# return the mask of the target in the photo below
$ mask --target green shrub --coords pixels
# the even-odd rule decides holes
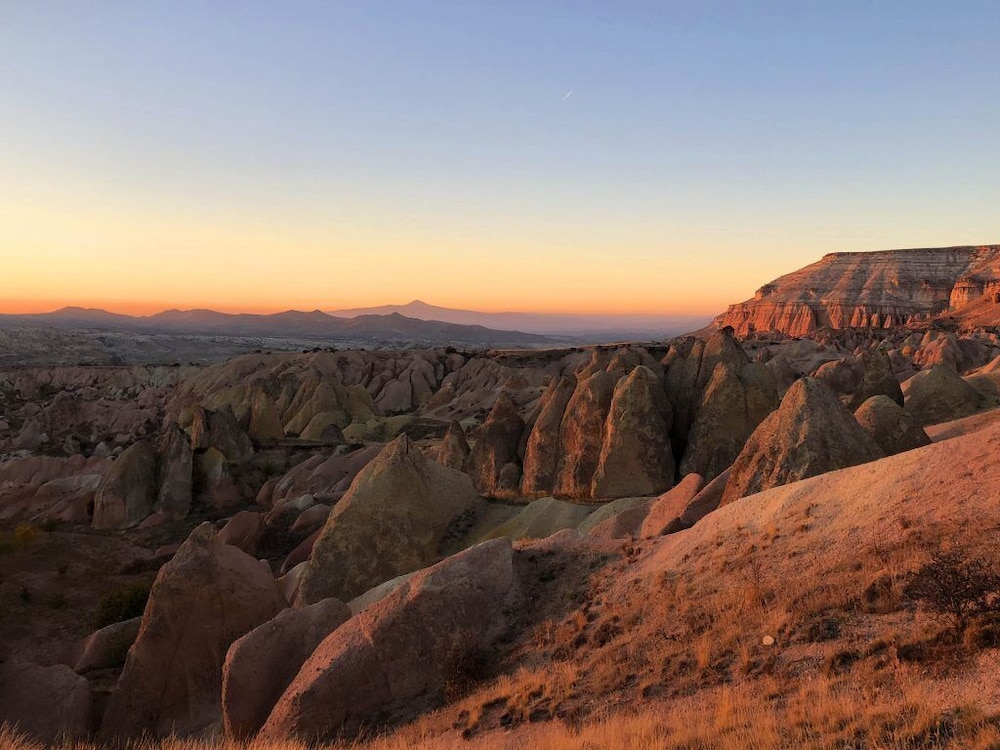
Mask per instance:
[[[30,524],[20,524],[14,528],[14,541],[17,547],[22,547],[27,546],[36,542],[41,538],[41,534],[39,530]]]
[[[150,585],[142,583],[120,586],[104,595],[98,604],[92,616],[92,625],[96,628],[101,628],[111,624],[131,619],[142,615],[150,592]]]

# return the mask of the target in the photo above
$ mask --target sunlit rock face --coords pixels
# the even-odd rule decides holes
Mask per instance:
[[[794,336],[804,336],[820,328],[889,328],[913,322],[941,313],[961,310],[977,303],[996,305],[994,317],[1000,320],[1000,304],[993,301],[1000,279],[1000,246],[990,246],[900,250],[859,253],[832,253],[813,264],[779,278],[760,288],[753,299],[732,306],[715,321],[720,326],[732,326],[739,337],[757,331],[778,331]]]

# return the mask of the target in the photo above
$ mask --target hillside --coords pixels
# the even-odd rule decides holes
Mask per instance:
[[[732,326],[740,337],[752,332],[778,331],[794,336],[807,335],[821,328],[843,329],[847,328],[882,329],[926,322],[932,318],[944,316],[958,326],[978,327],[1000,325],[1000,245],[828,254],[817,262],[767,283],[758,289],[753,299],[733,305],[715,320],[717,326]]]

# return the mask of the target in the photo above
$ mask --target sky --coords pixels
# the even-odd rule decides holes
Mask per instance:
[[[776,277],[833,252],[1000,242],[1000,4],[993,2],[613,2],[450,2],[183,0],[161,3],[0,0],[0,312],[41,311],[72,303],[140,314],[171,307],[263,312],[293,308],[327,310],[421,300],[439,305],[494,311],[714,314]]]

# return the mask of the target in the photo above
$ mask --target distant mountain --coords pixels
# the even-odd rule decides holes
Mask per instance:
[[[337,317],[354,318],[359,316],[396,314],[427,321],[433,320],[464,325],[473,325],[518,330],[541,334],[607,341],[634,338],[664,338],[701,327],[710,320],[710,316],[624,315],[589,315],[506,312],[493,313],[434,306],[418,299],[403,305],[388,305],[376,307],[337,310],[328,313]]]
[[[384,342],[401,342],[444,344],[450,343],[495,346],[542,346],[555,343],[547,336],[511,330],[498,330],[481,326],[415,319],[398,314],[364,315],[350,318],[333,316],[318,310],[307,312],[292,310],[274,314],[231,314],[208,310],[170,310],[147,316],[128,316],[97,309],[67,307],[50,313],[13,315],[0,315],[0,326],[49,326],[59,328],[95,329],[141,333],[189,334],[229,336],[260,336],[299,339],[313,339]]]

